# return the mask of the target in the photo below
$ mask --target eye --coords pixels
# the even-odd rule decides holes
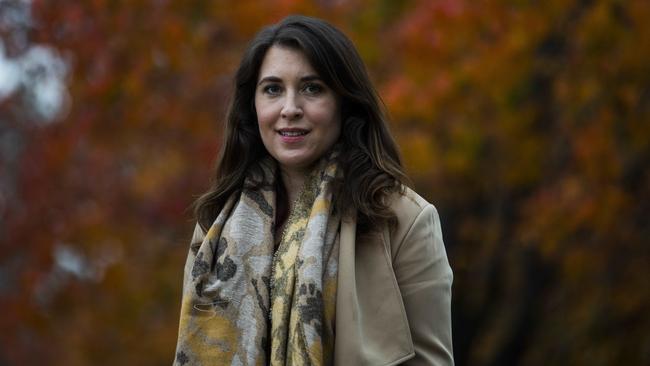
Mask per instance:
[[[275,84],[267,84],[262,88],[263,93],[271,95],[279,95],[281,92],[281,88],[279,85]]]
[[[317,83],[306,83],[303,88],[303,92],[310,95],[316,95],[321,93],[324,91],[324,87],[321,85]]]

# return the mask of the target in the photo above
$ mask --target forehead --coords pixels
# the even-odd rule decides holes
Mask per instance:
[[[304,53],[301,50],[282,46],[274,45],[269,49],[265,55],[261,65],[258,80],[268,76],[282,77],[302,77],[308,75],[318,75]]]

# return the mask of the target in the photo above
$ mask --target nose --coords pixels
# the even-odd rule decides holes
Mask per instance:
[[[289,93],[286,98],[283,107],[281,111],[281,115],[283,119],[293,120],[298,119],[303,116],[303,111],[298,99],[293,93]]]

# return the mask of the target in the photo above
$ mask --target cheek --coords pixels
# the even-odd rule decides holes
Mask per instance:
[[[260,103],[256,102],[255,107],[258,123],[261,129],[269,125],[274,119],[274,113],[272,109],[268,104]]]
[[[328,147],[335,143],[339,139],[341,132],[342,125],[339,114],[335,112],[329,111],[318,114],[318,121],[320,133],[320,137],[325,146]]]
[[[314,120],[317,121],[329,129],[340,129],[340,115],[337,103],[334,101],[329,101],[318,104],[314,107],[311,114]]]
[[[329,128],[333,136],[332,138],[336,140],[340,137],[342,127],[342,123],[341,119],[340,112],[337,105],[333,104],[331,108],[328,116],[329,122]]]

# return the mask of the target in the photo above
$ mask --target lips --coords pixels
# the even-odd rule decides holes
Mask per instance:
[[[307,131],[279,131],[280,135],[285,136],[293,137],[296,136],[302,136],[307,134]]]
[[[287,128],[283,129],[276,130],[280,136],[281,140],[285,143],[292,144],[301,142],[310,131],[306,129],[294,128]]]
[[[309,131],[305,129],[291,128],[289,129],[281,129],[277,131],[281,136],[290,137],[294,137],[303,136],[309,133]]]

